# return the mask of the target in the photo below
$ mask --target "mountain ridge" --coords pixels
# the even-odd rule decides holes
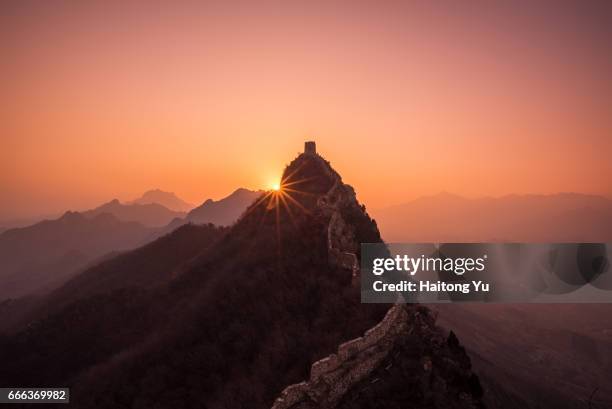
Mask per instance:
[[[263,191],[254,191],[244,188],[238,188],[229,195],[218,200],[208,199],[204,201],[201,205],[196,207],[189,211],[185,218],[186,221],[197,223],[212,223],[214,224],[228,226],[235,222],[247,206],[263,194]]]
[[[180,218],[185,216],[185,212],[179,212],[173,211],[158,203],[136,204],[123,204],[118,199],[114,199],[97,207],[80,213],[85,217],[92,217],[106,213],[112,214],[118,219],[127,222],[137,222],[150,227],[161,227],[166,225],[176,218]]]
[[[54,282],[61,282],[62,277],[67,277],[75,270],[85,265],[88,261],[114,250],[121,250],[140,245],[153,231],[137,222],[124,222],[109,213],[102,213],[88,218],[80,213],[69,211],[56,220],[44,220],[28,227],[11,229],[0,234],[0,261],[3,265],[1,278],[4,283],[0,292],[0,299],[18,297],[43,288]],[[80,253],[79,257],[73,256]]]
[[[179,212],[187,212],[194,208],[194,205],[185,201],[179,197],[173,192],[169,192],[156,188],[157,189],[152,189],[145,192],[138,198],[126,203],[129,204],[148,204],[157,203],[167,208],[167,209]]]
[[[606,242],[612,240],[612,201],[602,196],[573,193],[564,193],[548,195],[508,195],[497,197],[467,198],[452,194],[443,193],[419,198],[403,204],[372,210],[387,240],[393,242],[482,242],[499,241],[522,242]]]

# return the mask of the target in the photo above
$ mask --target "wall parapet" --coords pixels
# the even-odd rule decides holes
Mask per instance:
[[[400,330],[403,326],[402,324],[408,316],[404,306],[399,304],[394,304],[387,312],[384,318],[377,324],[365,332],[363,336],[346,342],[339,345],[337,352],[313,363],[311,367],[309,380],[291,385],[284,389],[274,403],[271,409],[288,409],[297,403],[309,398],[308,390],[310,385],[314,384],[322,380],[324,376],[338,369],[345,363],[366,350],[374,346],[390,334]],[[373,368],[373,362],[369,362],[364,368]],[[352,379],[354,375],[349,374],[347,379]],[[365,369],[361,368],[358,372],[363,373]]]

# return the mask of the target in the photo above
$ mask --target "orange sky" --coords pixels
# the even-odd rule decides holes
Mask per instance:
[[[469,196],[570,191],[612,195],[612,42],[612,13],[578,1],[531,2],[515,7],[474,2],[459,8],[455,1],[426,6],[427,2],[221,2],[217,5],[157,3],[106,2],[58,6],[59,2],[1,2],[0,33],[2,94],[0,104],[0,219],[90,207],[115,197],[127,201],[156,186],[196,203],[228,194],[237,187],[268,188],[308,138],[315,138],[320,151],[356,190],[368,207],[382,207],[443,190]]]

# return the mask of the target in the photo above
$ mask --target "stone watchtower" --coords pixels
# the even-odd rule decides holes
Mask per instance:
[[[304,152],[305,154],[316,155],[316,143],[313,141],[306,141],[305,143]]]

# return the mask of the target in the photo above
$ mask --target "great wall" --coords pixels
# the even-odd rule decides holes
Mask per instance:
[[[354,279],[358,276],[359,270],[359,263],[356,253],[358,249],[359,243],[356,244],[354,230],[343,220],[340,210],[340,206],[344,204],[351,203],[358,206],[354,189],[350,186],[343,183],[339,174],[332,169],[328,162],[316,153],[316,146],[314,142],[306,142],[304,154],[314,158],[320,166],[323,172],[334,181],[330,189],[317,200],[317,207],[325,214],[330,217],[327,230],[327,244],[330,262],[351,271]]]
[[[478,379],[472,372],[469,358],[452,333],[448,337],[435,325],[438,314],[423,306],[396,303],[390,307],[382,320],[359,337],[340,344],[334,353],[311,364],[308,378],[301,382],[290,385],[281,391],[272,404],[272,409],[331,409],[353,407],[368,407],[371,398],[378,392],[384,398],[384,390],[391,385],[402,388],[405,394],[404,399],[427,406],[434,403],[440,407],[455,407],[460,401],[460,407],[474,409],[481,408],[479,400],[482,392]],[[359,273],[358,253],[360,244],[356,238],[356,227],[347,222],[356,206],[365,212],[365,208],[359,205],[353,188],[343,183],[339,174],[334,171],[326,160],[317,154],[314,142],[306,142],[304,154],[308,159],[315,159],[331,182],[331,187],[316,200],[317,212],[327,221],[326,236],[329,263],[352,272],[352,285],[356,284]],[[405,389],[404,385],[410,385],[419,392]]]
[[[388,311],[383,319],[362,336],[341,344],[335,353],[312,364],[308,380],[286,387],[273,404],[272,409],[289,409],[306,402],[315,402],[320,408],[332,405],[354,384],[365,377],[387,356],[395,334],[405,329],[408,313],[404,305],[395,304]],[[340,212],[340,205],[351,202],[358,206],[353,188],[342,183],[340,176],[332,170],[328,163],[316,153],[314,142],[307,142],[304,154],[315,157],[326,175],[334,180],[332,187],[316,203],[323,213],[330,217],[327,232],[327,242],[330,262],[351,271],[354,279],[359,275],[359,262],[356,254],[359,244],[355,242],[355,236],[352,227],[346,224]]]
[[[375,326],[365,332],[363,336],[341,344],[336,353],[313,363],[310,372],[310,378],[306,381],[291,385],[284,389],[274,403],[271,409],[291,409],[304,402],[316,403],[320,407],[332,407],[352,385],[366,377],[387,355],[392,345],[395,335],[405,329],[408,321],[408,311],[404,305],[395,304],[389,310],[381,321]]]

